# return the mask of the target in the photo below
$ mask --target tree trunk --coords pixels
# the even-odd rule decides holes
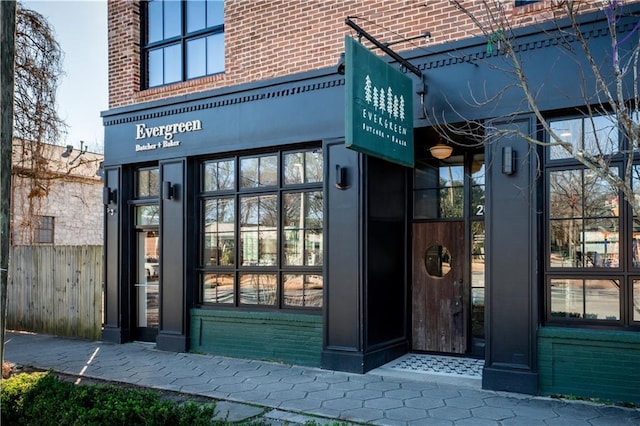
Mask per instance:
[[[10,238],[11,186],[11,173],[13,122],[14,75],[16,1],[12,1],[0,1],[0,331],[0,361],[4,362],[5,323],[7,300],[8,272]]]

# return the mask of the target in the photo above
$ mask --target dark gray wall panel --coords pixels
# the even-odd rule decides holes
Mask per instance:
[[[134,110],[123,114],[112,112],[105,114],[105,165],[134,163],[164,159],[217,153],[275,146],[342,136],[344,132],[344,78],[337,74],[309,82],[303,81],[220,96],[213,93],[208,99],[186,100],[178,106],[168,100],[166,105],[155,106],[143,111]],[[175,134],[174,140],[180,141],[180,146],[135,152],[135,145],[162,142],[163,138],[159,136],[136,140],[136,125],[145,124],[147,128],[184,122],[200,119],[202,130]]]
[[[106,294],[105,313],[105,324],[111,327],[119,327],[119,308],[118,304],[119,294],[119,275],[120,271],[119,246],[120,237],[119,233],[120,211],[117,200],[107,205],[108,211],[105,215],[105,290]],[[110,169],[105,171],[105,189],[118,197],[120,196],[120,169]]]
[[[105,240],[104,247],[104,290],[105,294],[104,309],[104,321],[102,335],[102,340],[111,342],[120,343],[127,340],[129,327],[128,320],[128,294],[127,287],[122,288],[123,282],[127,282],[123,278],[126,268],[123,268],[122,260],[120,256],[122,236],[121,222],[123,218],[121,204],[122,197],[121,168],[113,168],[104,170],[104,188],[106,196],[112,198],[103,200],[107,203],[104,209],[105,215],[104,236]]]
[[[536,195],[535,154],[525,139],[512,135],[500,137],[487,147],[488,160],[487,209],[486,213],[487,235],[486,255],[488,260],[487,273],[487,348],[484,386],[491,389],[535,393],[537,385],[536,369],[535,347],[535,330],[537,326],[537,290],[536,272],[537,254],[536,209],[535,205]],[[491,124],[498,130],[517,129],[525,135],[535,131],[534,117],[530,115],[510,122],[495,122]],[[504,148],[511,148],[515,153],[516,172],[510,175],[502,172],[502,154]],[[494,381],[491,377],[500,377]]]
[[[161,285],[161,293],[160,302],[161,306],[159,334],[168,333],[185,334],[185,293],[184,270],[184,221],[185,201],[184,172],[185,167],[183,161],[161,163],[161,179],[163,183],[161,187],[161,226],[160,230],[161,236],[161,269],[160,273]],[[170,182],[174,187],[175,194],[171,199],[167,199],[164,190],[165,182]]]
[[[328,171],[326,188],[326,210],[325,231],[327,238],[325,309],[325,349],[357,351],[362,350],[362,306],[361,213],[360,167],[359,154],[345,147],[343,142],[327,145],[326,166]],[[336,165],[347,168],[347,177],[348,187],[344,189],[335,188]]]

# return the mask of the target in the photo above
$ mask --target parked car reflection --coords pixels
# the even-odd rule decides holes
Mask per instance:
[[[158,277],[159,267],[159,263],[157,258],[151,257],[147,257],[146,260],[145,265],[146,275],[148,279],[151,278],[156,278]]]

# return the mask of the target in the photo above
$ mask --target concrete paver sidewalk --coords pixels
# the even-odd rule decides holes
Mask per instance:
[[[486,391],[464,381],[444,381],[435,376],[415,374],[395,374],[382,368],[362,375],[275,363],[207,355],[158,351],[152,345],[140,343],[117,344],[60,338],[47,335],[7,332],[4,360],[21,365],[47,369],[69,374],[215,398],[220,416],[231,421],[262,419],[269,424],[303,424],[310,419],[322,425],[343,422],[379,425],[598,425],[640,425],[640,410],[580,402],[567,401],[502,392]]]

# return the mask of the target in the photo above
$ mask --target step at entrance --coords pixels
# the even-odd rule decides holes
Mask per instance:
[[[407,354],[385,365],[384,368],[398,371],[437,374],[459,377],[481,379],[484,365],[484,360],[480,359],[424,354]]]

